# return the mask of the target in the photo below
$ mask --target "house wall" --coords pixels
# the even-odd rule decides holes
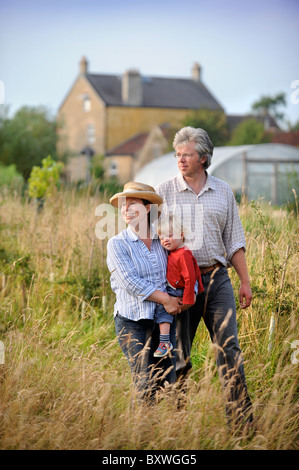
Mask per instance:
[[[115,176],[120,183],[124,184],[133,179],[133,157],[129,155],[119,155],[113,156],[105,157],[104,164],[105,173],[107,177]],[[116,170],[115,174],[110,172],[111,164],[116,164]]]
[[[80,75],[74,84],[59,110],[58,115],[58,122],[61,122],[63,127],[59,132],[60,141],[58,144],[58,152],[69,151],[74,154],[78,155],[83,148],[88,145],[94,149],[95,153],[105,154],[105,130],[106,112],[104,103],[83,75]],[[94,141],[89,143],[88,134],[88,126],[91,124],[94,128]],[[90,111],[84,111],[84,95],[88,95],[90,99]]]
[[[139,132],[150,132],[153,127],[167,122],[173,127],[179,127],[182,121],[190,112],[190,110],[184,109],[158,108],[125,107],[107,107],[107,132],[106,149],[108,150],[121,143]]]
[[[147,163],[161,156],[167,152],[168,148],[168,142],[161,131],[162,130],[158,127],[153,128],[149,135],[149,136],[143,147],[138,154],[138,156],[134,159],[132,173],[133,171],[133,177],[135,177],[135,174]]]
[[[82,155],[77,155],[79,156],[69,157],[65,170],[66,177],[68,182],[73,183],[81,181],[90,181],[90,160],[88,156]]]

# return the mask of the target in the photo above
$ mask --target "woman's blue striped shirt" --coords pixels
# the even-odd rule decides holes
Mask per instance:
[[[155,310],[157,303],[146,300],[155,290],[166,291],[166,281],[167,253],[161,245],[159,238],[156,235],[152,240],[150,251],[134,232],[129,227],[119,234],[113,237],[108,241],[107,248],[107,265],[111,275],[110,281],[112,290],[116,293],[116,302],[114,306],[114,316],[118,313],[122,316],[135,321],[142,319],[153,319]]]

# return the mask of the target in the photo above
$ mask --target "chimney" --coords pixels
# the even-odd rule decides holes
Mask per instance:
[[[82,57],[80,63],[80,74],[82,75],[86,75],[87,73],[88,63],[86,57]]]
[[[201,78],[201,69],[200,65],[196,62],[195,62],[192,68],[192,79],[196,82],[200,82]]]
[[[142,103],[142,83],[140,74],[138,70],[129,70],[124,73],[122,80],[122,100],[124,104],[135,106],[140,106]]]

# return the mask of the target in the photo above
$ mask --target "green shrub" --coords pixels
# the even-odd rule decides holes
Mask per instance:
[[[28,182],[29,196],[36,198],[42,198],[51,194],[57,185],[59,181],[60,174],[63,168],[63,164],[56,162],[49,156],[42,160],[42,167],[34,166],[32,169]]]
[[[1,191],[4,187],[5,188],[10,191],[15,191],[13,190],[19,191],[21,190],[24,184],[24,180],[22,176],[18,173],[16,169],[16,165],[12,164],[8,166],[5,166],[0,163],[0,189]]]

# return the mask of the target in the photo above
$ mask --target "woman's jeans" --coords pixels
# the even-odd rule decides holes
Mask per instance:
[[[176,317],[167,313],[163,305],[161,304],[157,304],[154,315],[154,321],[159,324],[164,322],[172,324]],[[183,289],[179,288],[175,289],[171,286],[167,286],[166,291],[170,296],[177,297],[183,297],[183,293],[184,293]]]
[[[210,335],[212,341],[215,345],[217,366],[221,382],[225,393],[227,417],[245,414],[252,420],[250,409],[251,403],[247,390],[243,362],[237,335],[236,309],[233,289],[226,267],[217,270],[206,273],[202,277],[204,292],[198,295],[195,304],[190,308],[177,316],[177,338],[176,345],[177,349],[176,370],[178,377],[184,377],[192,365],[190,359],[192,343],[200,320],[202,317]]]
[[[168,355],[160,359],[153,356],[154,351],[157,349],[159,342],[159,326],[152,320],[145,319],[137,321],[130,320],[118,314],[114,317],[116,332],[120,346],[129,363],[134,383],[140,397],[152,399],[158,387],[162,385],[167,381],[169,383],[174,383],[176,378],[175,369],[175,355],[170,352]],[[174,321],[171,326],[170,331],[170,339],[175,349],[175,326],[176,322]]]

